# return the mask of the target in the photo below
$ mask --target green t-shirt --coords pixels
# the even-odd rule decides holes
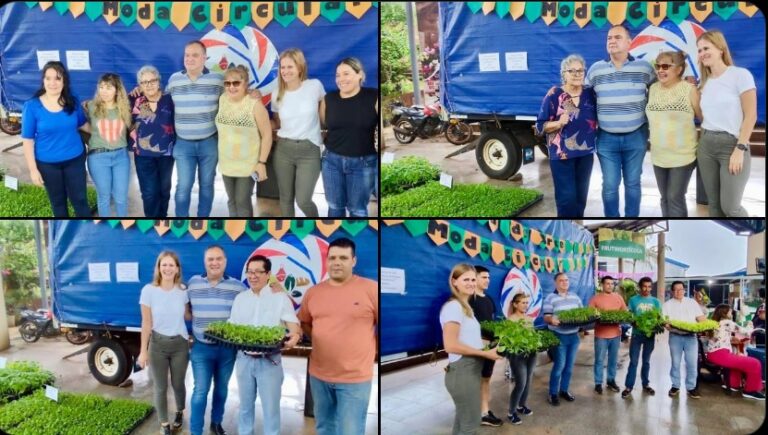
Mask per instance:
[[[119,112],[117,108],[107,109],[107,117],[97,118],[95,114],[95,104],[92,102],[88,102],[88,111],[91,128],[91,138],[89,142],[90,149],[103,148],[114,150],[127,147],[126,123],[119,117]]]

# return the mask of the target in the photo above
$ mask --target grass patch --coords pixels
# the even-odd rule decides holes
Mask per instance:
[[[382,196],[393,195],[401,193],[407,190],[424,184],[430,181],[439,179],[440,173],[440,168],[432,164],[426,159],[422,157],[412,156],[406,156],[396,160],[392,164],[381,164],[381,192]]]
[[[541,192],[532,189],[516,188],[498,188],[485,184],[455,185],[452,190],[442,186],[437,182],[432,181],[423,186],[411,189],[403,193],[382,198],[381,205],[381,217],[506,217],[515,216],[527,206],[541,197]]]
[[[44,187],[37,186],[30,184],[19,184],[19,191],[13,191],[0,184],[0,217],[53,217],[53,213],[50,202]],[[97,196],[95,188],[87,186],[87,196],[89,207],[94,210],[97,204]],[[74,210],[70,204],[68,204],[69,213],[70,217],[75,215]],[[2,177],[0,175],[0,183],[3,183]]]

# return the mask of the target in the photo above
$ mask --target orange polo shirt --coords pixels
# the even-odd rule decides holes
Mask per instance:
[[[312,324],[312,349],[309,368],[310,374],[325,382],[356,383],[372,380],[376,348],[375,329],[378,322],[378,285],[376,281],[354,275],[349,282],[341,286],[331,285],[329,280],[324,281],[308,290],[304,297],[298,315],[300,322]]]
[[[589,302],[589,306],[604,310],[614,310],[627,309],[626,305],[623,299],[619,294],[613,292],[609,294],[605,293],[597,293]],[[595,337],[608,339],[617,337],[621,335],[620,325],[602,325],[597,323],[595,327]]]

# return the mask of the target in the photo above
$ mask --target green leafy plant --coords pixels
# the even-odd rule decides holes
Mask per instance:
[[[599,310],[599,323],[630,323],[634,320],[634,316],[631,312],[624,310]]]
[[[43,187],[27,184],[20,184],[18,192],[10,189],[0,186],[0,217],[52,217],[53,213],[47,193]],[[87,187],[87,198],[89,206],[92,210],[96,208],[97,196],[95,189],[92,187]],[[70,204],[68,207],[70,216],[74,216],[74,210]]]
[[[206,333],[236,344],[243,345],[249,345],[272,346],[279,344],[283,339],[285,335],[285,329],[280,326],[269,327],[263,326],[258,327],[247,325],[234,324],[224,321],[210,323],[207,328]]]
[[[406,156],[396,160],[392,164],[381,164],[381,188],[382,196],[392,195],[397,194],[414,187],[422,185],[430,181],[439,179],[440,172],[440,168],[432,164],[425,158],[414,156]]]
[[[597,319],[600,315],[600,311],[593,307],[582,307],[559,311],[554,314],[562,324],[575,323],[588,323]]]
[[[515,216],[528,206],[543,197],[541,192],[532,189],[516,188],[498,188],[485,184],[463,185],[456,185],[451,189],[445,187],[434,181],[419,187],[411,189],[398,195],[382,197],[381,206],[381,216],[386,217],[471,217],[475,216],[492,217],[504,217]]]
[[[638,285],[634,280],[629,279],[625,279],[620,282],[619,286],[621,290],[622,296],[626,304],[628,304],[630,299],[635,295],[639,294],[639,290]]]
[[[664,331],[664,326],[668,319],[664,316],[662,314],[660,310],[653,309],[651,310],[647,310],[635,316],[634,326],[642,334],[649,338]]]
[[[558,346],[560,342],[556,335],[552,331],[546,330],[537,330],[541,342],[541,346],[538,351],[543,351],[548,349],[554,347]]]
[[[14,361],[7,364],[5,368],[0,369],[0,404],[5,403],[30,393],[41,388],[46,384],[53,385],[55,378],[54,373],[42,369],[38,363],[25,361]]]
[[[480,324],[482,328],[492,333],[497,341],[497,352],[504,355],[525,354],[529,354],[537,352],[559,344],[559,341],[555,335],[549,331],[536,331],[523,320],[516,321],[508,320],[500,321],[485,321]]]
[[[670,326],[676,329],[687,332],[694,333],[698,333],[718,329],[720,324],[716,321],[707,319],[701,322],[687,322],[675,320],[670,320],[669,322]]]

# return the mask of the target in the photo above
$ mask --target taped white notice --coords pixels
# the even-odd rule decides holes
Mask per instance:
[[[125,262],[123,263],[116,263],[116,282],[139,282],[138,271],[138,262]]]
[[[110,282],[111,280],[110,276],[109,263],[88,263],[89,279],[90,282]]]
[[[506,52],[505,57],[506,71],[528,71],[527,60],[527,52]]]
[[[38,66],[39,70],[42,70],[45,64],[50,61],[60,61],[60,55],[58,50],[36,50],[37,56]]]
[[[403,269],[381,267],[380,271],[381,293],[388,293],[405,294],[405,270]]]
[[[500,57],[499,53],[481,53],[478,55],[479,59],[479,72],[498,72],[501,70],[500,65]]]
[[[83,70],[87,71],[91,70],[89,59],[89,51],[71,51],[66,51],[67,67],[70,70]]]

